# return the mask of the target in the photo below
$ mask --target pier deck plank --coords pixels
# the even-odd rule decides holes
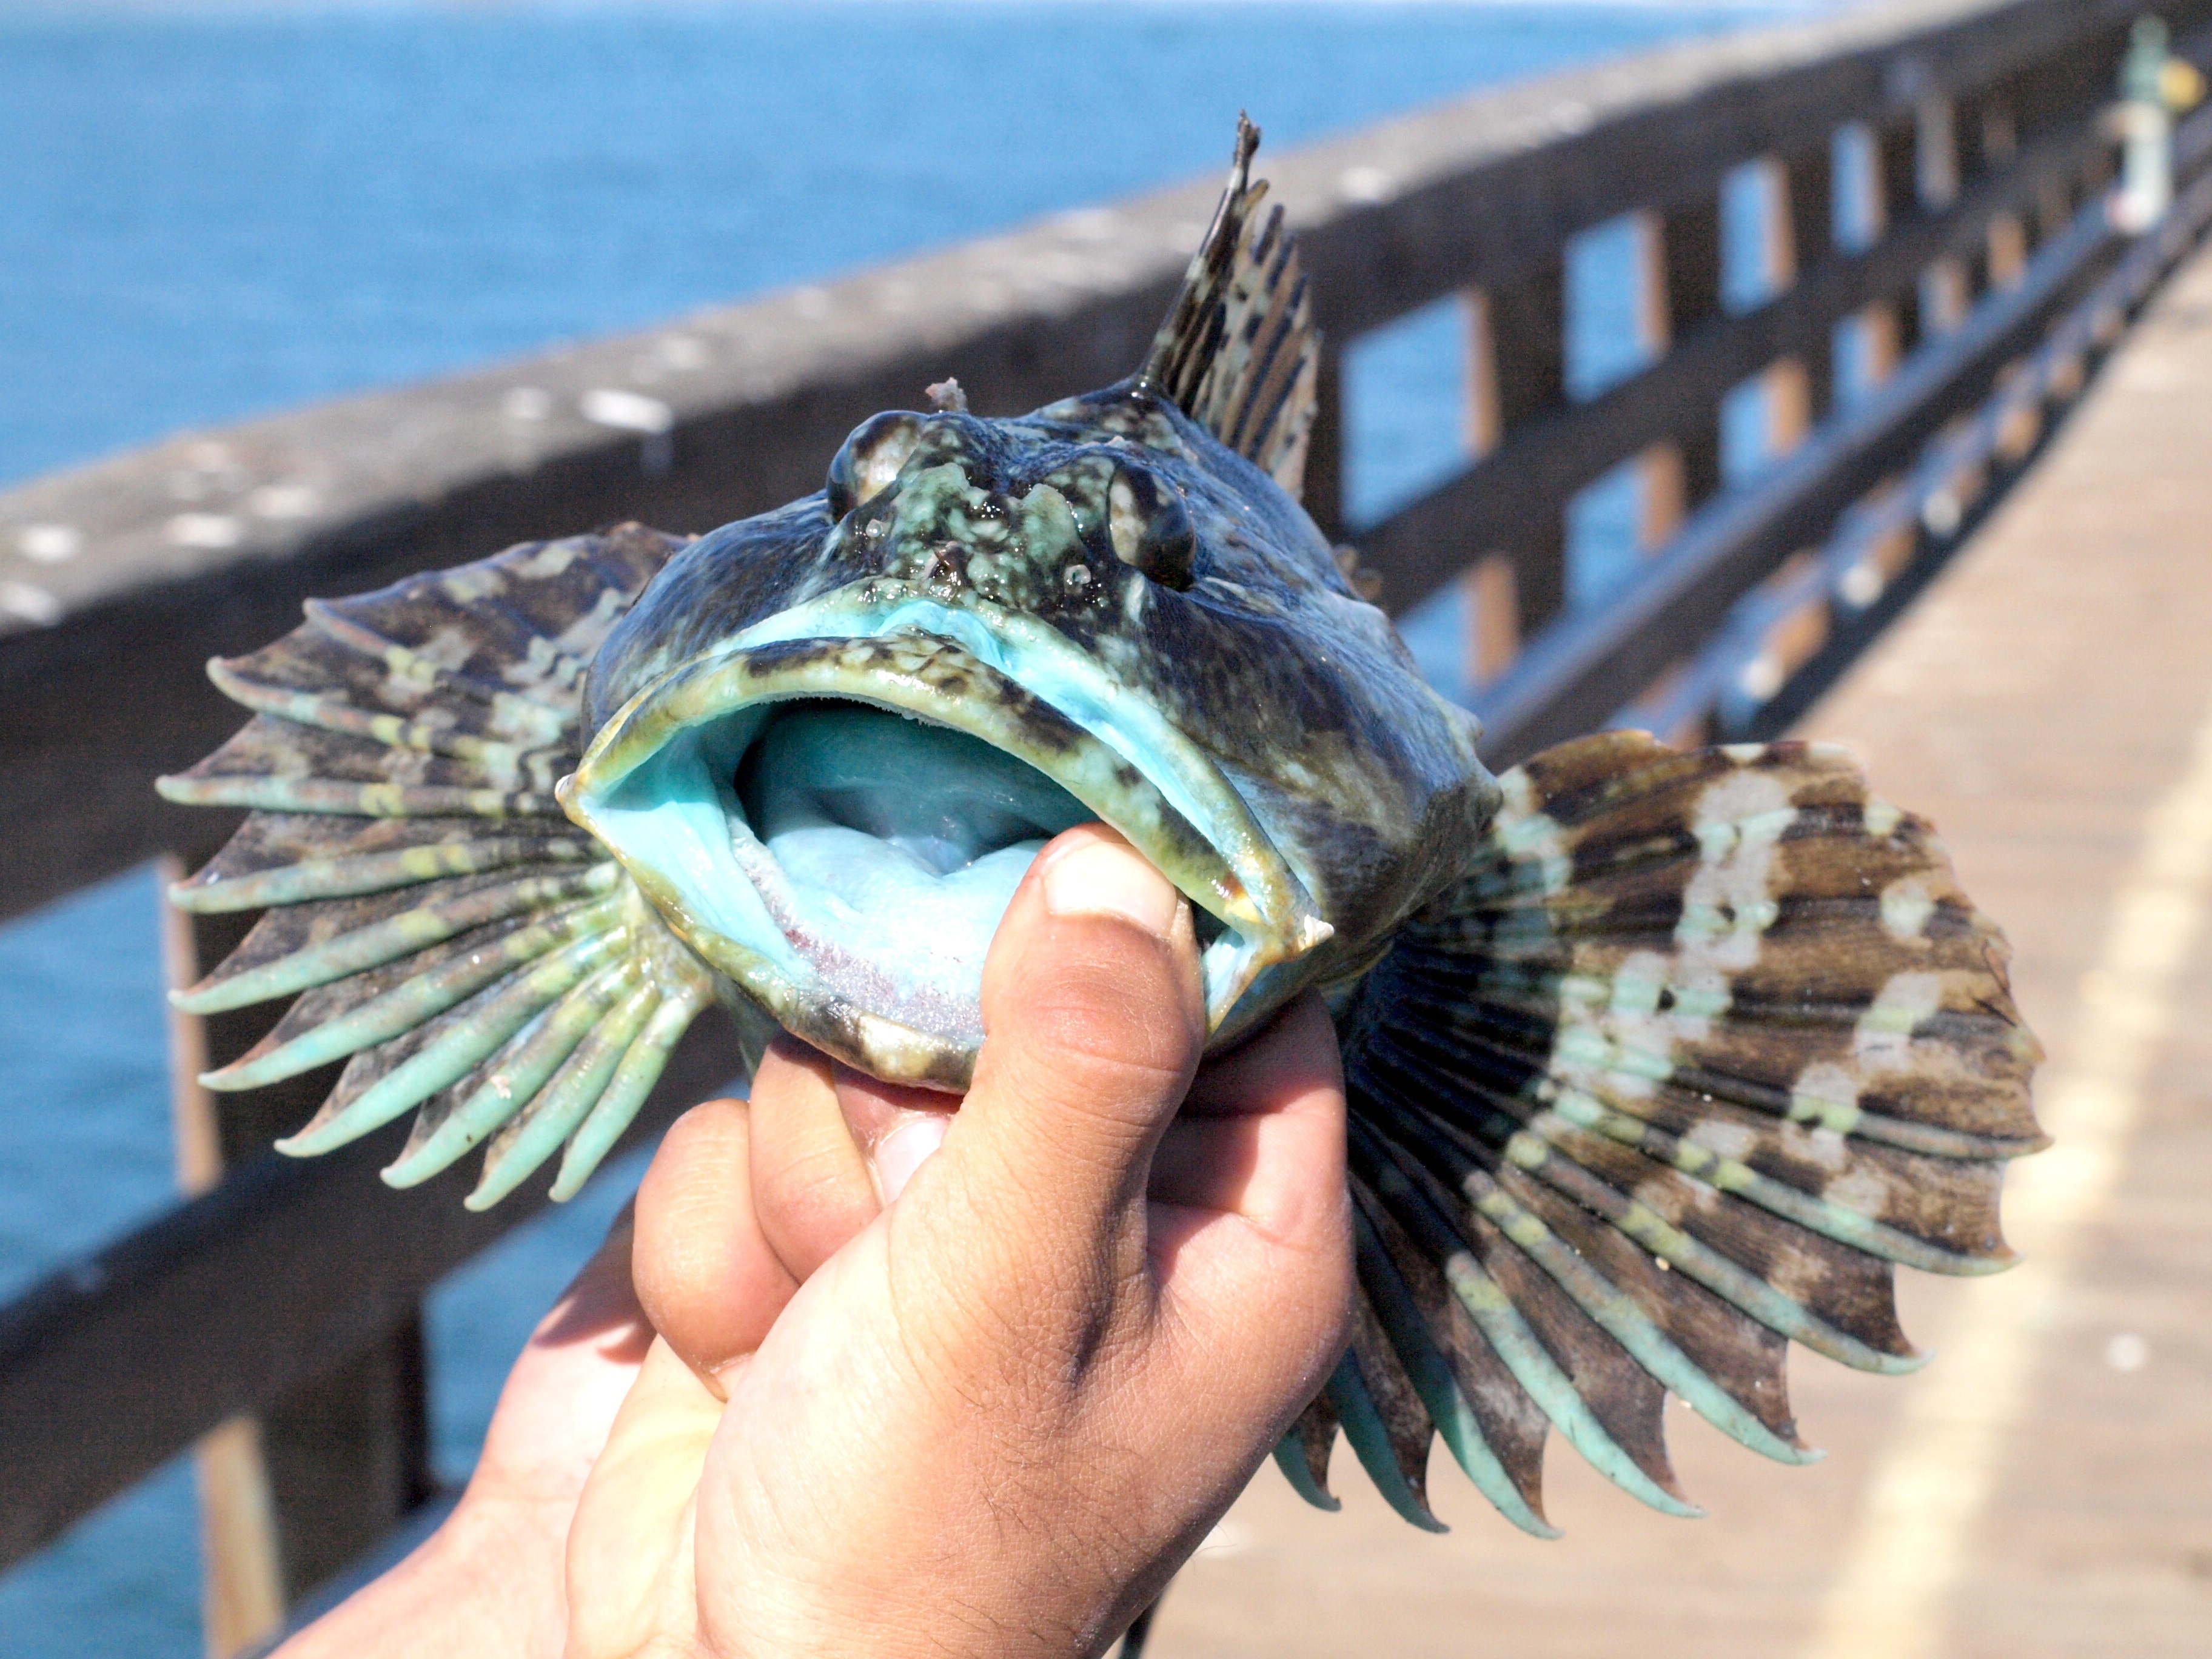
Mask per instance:
[[[2139,864],[2150,810],[2181,781],[2212,704],[2212,252],[2198,252],[2159,297],[2043,459],[1929,592],[1808,719],[1805,733],[1852,741],[1881,793],[1936,819],[1972,894],[2010,933],[2019,1002],[2051,1053],[2046,1079],[2078,1062],[2084,979],[2104,950],[2116,895]],[[1799,1351],[1791,1364],[1800,1424],[1828,1459],[1804,1470],[1765,1464],[1679,1409],[1669,1413],[1683,1483],[1711,1517],[1672,1522],[1614,1492],[1554,1438],[1547,1471],[1548,1509],[1567,1537],[1540,1544],[1500,1521],[1437,1451],[1431,1490],[1451,1535],[1426,1537],[1391,1516],[1340,1445],[1340,1515],[1311,1512],[1267,1468],[1171,1590],[1149,1650],[1161,1658],[1510,1654],[1516,1659],[1753,1659],[1818,1652],[1840,1571],[1865,1530],[1870,1488],[1919,1391],[1941,1379],[1946,1346],[2002,1281],[1942,1281],[1901,1273],[1906,1328],[1937,1357],[1930,1370],[1901,1381],[1862,1376]],[[1982,1497],[1949,1536],[1959,1564],[1929,1613],[1869,1659],[2203,1656],[2212,1645],[2212,938],[2201,932],[2172,985],[2174,1021],[2154,1052],[2115,1188],[2081,1223],[2069,1263],[2038,1265],[2031,1230],[2011,1231],[2044,1284],[2022,1410],[1997,1431]]]

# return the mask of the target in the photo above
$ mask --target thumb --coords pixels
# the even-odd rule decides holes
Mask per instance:
[[[971,1089],[948,1134],[947,1148],[960,1147],[959,1162],[990,1182],[989,1205],[1037,1243],[1096,1239],[1120,1212],[1142,1200],[1152,1151],[1187,1092],[1205,1041],[1205,1010],[1190,908],[1167,880],[1114,831],[1096,823],[1066,832],[1040,853],[1002,921],[987,963],[982,988],[983,1040]]]

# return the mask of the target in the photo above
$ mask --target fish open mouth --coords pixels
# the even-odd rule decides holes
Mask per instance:
[[[793,1032],[884,1079],[964,1088],[980,1042],[981,974],[992,937],[1034,854],[1061,830],[1097,819],[1116,829],[1194,904],[1210,1027],[1218,1033],[1260,974],[1329,936],[1301,884],[1217,764],[1163,718],[1115,687],[1063,639],[1018,617],[994,622],[920,599],[886,606],[878,598],[866,606],[805,606],[665,674],[608,722],[561,793],[568,811],[608,845],[686,943]]]

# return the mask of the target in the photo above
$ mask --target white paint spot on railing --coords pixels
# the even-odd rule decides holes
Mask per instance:
[[[1370,165],[1347,168],[1339,178],[1339,192],[1346,201],[1364,204],[1377,204],[1389,200],[1395,193],[1396,183],[1391,173]]]
[[[1881,597],[1886,587],[1885,578],[1878,567],[1863,561],[1853,564],[1844,574],[1838,586],[1840,596],[1853,608],[1863,610],[1872,605]]]
[[[665,402],[643,394],[616,388],[599,388],[586,392],[580,400],[580,410],[587,420],[606,427],[644,434],[640,459],[641,470],[647,476],[657,476],[668,471],[673,460],[672,429],[675,422],[674,410]]]
[[[501,398],[501,412],[507,419],[530,422],[542,422],[550,416],[554,404],[551,395],[541,388],[532,386],[521,386],[508,389]]]
[[[661,337],[656,343],[655,353],[661,363],[674,372],[691,372],[705,368],[710,360],[710,353],[705,343],[690,335],[676,333]]]
[[[40,523],[22,526],[17,536],[18,549],[24,556],[40,563],[58,563],[74,557],[82,548],[82,534],[76,526],[64,524]]]
[[[1089,243],[1100,243],[1112,240],[1120,235],[1121,229],[1120,216],[1114,210],[1103,208],[1085,208],[1066,212],[1057,216],[1053,223],[1072,240]]]
[[[222,550],[237,546],[243,538],[243,528],[237,518],[227,514],[195,513],[174,514],[163,527],[166,538],[176,545],[204,550]]]
[[[2137,1333],[2118,1333],[2107,1341],[2104,1352],[2105,1361],[2112,1370],[2125,1374],[2130,1374],[2142,1370],[2148,1362],[2151,1353],[2147,1340]]]
[[[1762,703],[1775,695],[1784,683],[1785,673],[1781,663],[1770,653],[1762,652],[1746,664],[1738,674],[1738,687],[1746,697]]]
[[[675,411],[663,400],[626,390],[601,388],[586,392],[580,400],[579,409],[586,420],[613,428],[650,434],[664,434],[673,429]]]
[[[263,486],[247,496],[247,508],[257,516],[274,520],[297,520],[313,517],[320,508],[322,497],[314,487],[295,483],[283,483]]]
[[[62,619],[65,611],[58,599],[46,590],[27,583],[9,580],[0,582],[0,613],[40,627],[52,626]]]

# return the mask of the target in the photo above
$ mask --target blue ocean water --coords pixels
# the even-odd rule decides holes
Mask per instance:
[[[1801,4],[974,3],[816,3],[0,7],[0,483],[195,427],[627,327],[1218,168],[1237,109],[1250,108],[1276,146],[1313,137],[1479,86],[1807,7]],[[173,1200],[153,877],[139,871],[0,930],[0,1297]],[[0,1579],[0,1654],[159,1656],[197,1651],[198,1565],[188,1473],[180,1464],[84,1522],[46,1554]],[[441,1473],[465,1477],[507,1363],[637,1175],[635,1163],[459,1273],[432,1298],[435,1429]],[[1449,465],[1460,441],[1456,326],[1448,307],[1364,348],[1353,442],[1352,507],[1371,517]],[[1620,338],[1626,325],[1601,282],[1591,338]]]

